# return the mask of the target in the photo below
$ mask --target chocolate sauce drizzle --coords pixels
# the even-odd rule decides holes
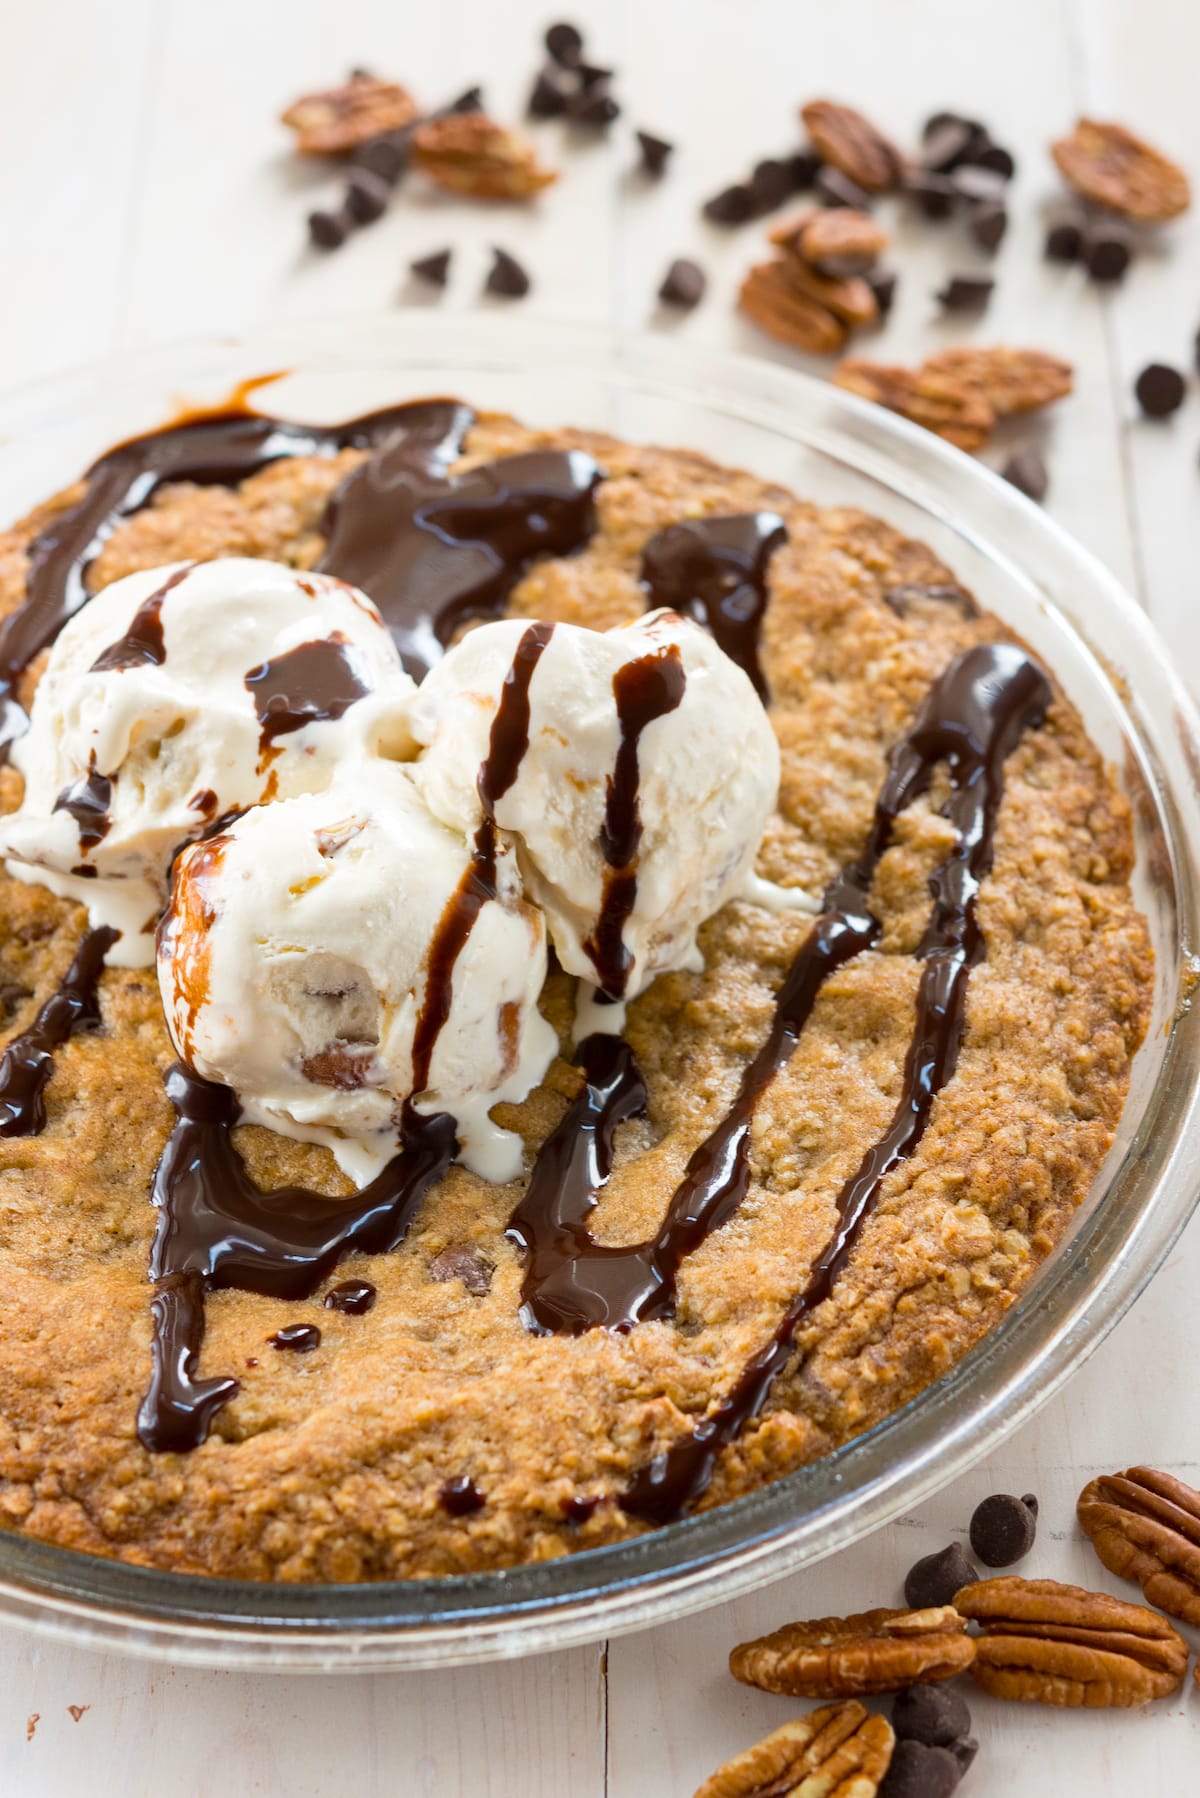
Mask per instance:
[[[368,459],[343,484],[331,502],[326,522],[329,542],[319,567],[369,591],[387,622],[409,672],[419,679],[441,656],[467,620],[499,617],[514,583],[535,557],[568,555],[584,546],[595,530],[594,494],[603,474],[592,458],[580,451],[535,451],[504,458],[448,478],[442,464],[419,457],[420,440],[410,435]]]
[[[244,684],[251,694],[261,728],[260,745],[265,756],[272,748],[277,738],[318,722],[339,720],[368,690],[357,674],[348,653],[347,640],[340,634],[304,643],[246,673]]]
[[[106,926],[93,930],[85,937],[56,991],[40,1008],[30,1028],[11,1040],[0,1059],[0,1136],[13,1137],[40,1134],[46,1127],[44,1093],[54,1070],[54,1050],[64,1044],[76,1031],[97,1029],[102,1021],[97,993],[107,951],[119,937],[119,931]]]
[[[664,606],[690,616],[707,627],[721,649],[748,674],[765,705],[769,694],[758,656],[761,625],[768,601],[767,576],[770,557],[788,538],[783,518],[770,510],[680,522],[667,527],[649,539],[643,550],[641,577],[655,607]]]
[[[162,607],[168,594],[182,583],[193,570],[195,563],[187,563],[179,568],[139,606],[124,635],[108,646],[92,665],[91,672],[116,672],[139,666],[162,666],[166,659]]]
[[[87,773],[65,787],[56,798],[53,811],[66,811],[78,824],[80,849],[86,853],[100,843],[111,828],[110,808],[112,793],[112,781],[97,771],[95,754],[93,750]]]
[[[151,1382],[138,1417],[138,1437],[150,1451],[189,1450],[206,1440],[214,1415],[239,1389],[234,1378],[197,1379],[196,1368],[204,1330],[204,1291],[232,1287],[286,1300],[310,1298],[344,1254],[389,1252],[403,1240],[425,1193],[449,1167],[455,1151],[454,1122],[447,1115],[415,1116],[407,1122],[403,1147],[376,1178],[352,1198],[332,1198],[306,1188],[259,1189],[250,1178],[230,1135],[238,1117],[238,1102],[232,1091],[205,1081],[177,1061],[166,1076],[166,1091],[178,1117],[155,1173],[152,1196],[158,1215],[149,1275],[159,1286],[152,1303],[154,1326]]]
[[[605,815],[600,834],[600,845],[607,867],[600,911],[593,932],[584,946],[596,970],[598,986],[609,999],[619,999],[626,989],[632,958],[624,939],[624,928],[635,906],[637,891],[637,859],[642,833],[639,799],[639,745],[643,731],[657,719],[675,710],[681,704],[687,679],[677,645],[672,644],[620,667],[612,682],[621,737],[613,770],[607,781]]]

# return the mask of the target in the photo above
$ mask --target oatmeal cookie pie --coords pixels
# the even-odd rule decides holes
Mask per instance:
[[[238,555],[331,574],[371,595],[415,678],[482,618],[526,621],[478,785],[483,815],[471,865],[430,946],[424,988],[452,977],[465,893],[494,892],[499,754],[521,757],[520,688],[551,624],[611,631],[663,605],[699,622],[752,680],[778,740],[782,777],[756,860],[760,878],[818,898],[809,911],[729,899],[704,923],[691,965],[660,973],[628,1005],[623,1032],[575,1036],[576,979],[552,958],[538,1005],[559,1046],[532,1092],[494,1107],[493,1122],[521,1139],[517,1177],[486,1180],[457,1159],[453,1118],[406,1109],[398,1153],[358,1189],[326,1147],[240,1120],[238,1097],[177,1060],[152,969],[114,965],[112,930],[88,927],[85,853],[71,898],[5,873],[0,888],[0,1515],[11,1530],[152,1567],[262,1579],[346,1581],[500,1568],[611,1542],[751,1491],[870,1429],[948,1369],[997,1323],[1065,1229],[1110,1146],[1150,1007],[1151,949],[1130,893],[1130,814],[1076,713],[1052,679],[926,548],[854,509],[824,509],[705,458],[423,401],[329,429],[277,423],[234,406],[119,447],[0,538],[0,660],[8,735],[20,729],[58,629],[84,596],[137,571]],[[58,800],[94,842],[110,801],[96,782]],[[120,654],[154,660],[154,620],[143,606]],[[23,781],[12,764],[0,771],[5,811],[21,805]],[[620,959],[596,983],[620,997]],[[353,1089],[353,1067],[313,1074]]]

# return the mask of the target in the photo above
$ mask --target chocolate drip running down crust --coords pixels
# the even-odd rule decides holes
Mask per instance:
[[[788,538],[784,520],[772,511],[712,517],[670,525],[649,539],[642,554],[641,578],[655,607],[664,606],[692,617],[710,631],[720,648],[747,673],[765,705],[769,695],[759,656],[761,627],[768,600],[767,576],[770,558]]]
[[[56,991],[40,1008],[31,1027],[11,1041],[0,1058],[0,1136],[24,1136],[42,1133],[46,1125],[44,1094],[54,1069],[53,1051],[65,1043],[75,1031],[99,1028],[101,1020],[97,990],[106,955],[121,933],[107,926],[92,931],[85,937]]]

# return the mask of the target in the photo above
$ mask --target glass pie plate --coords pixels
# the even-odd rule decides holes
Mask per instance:
[[[1148,1283],[1195,1206],[1200,1185],[1200,1013],[1189,1004],[1197,964],[1200,730],[1190,702],[1145,615],[1097,562],[1008,484],[930,435],[843,392],[767,361],[692,351],[667,341],[524,320],[399,315],[313,324],[151,351],[32,386],[0,400],[0,514],[5,522],[78,475],[101,450],[189,405],[220,402],[246,377],[290,371],[256,397],[263,410],[331,421],[405,398],[447,393],[539,423],[594,427],[627,439],[697,449],[781,482],[820,502],[858,505],[930,544],[971,590],[1027,641],[1058,675],[1133,803],[1137,837],[1136,895],[1150,922],[1156,956],[1154,1010],[1114,1147],[1064,1239],[999,1325],[949,1373],[885,1422],[818,1462],[751,1495],[615,1546],[495,1573],[356,1585],[259,1584],[135,1568],[0,1531],[0,1617],[70,1639],[199,1664],[316,1670],[424,1667],[546,1651],[674,1617],[752,1589],[843,1548],[922,1500],[993,1448],[1065,1382]]]

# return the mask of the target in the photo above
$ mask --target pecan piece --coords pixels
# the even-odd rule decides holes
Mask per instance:
[[[729,1669],[739,1681],[775,1693],[815,1698],[833,1698],[900,1690],[909,1685],[950,1678],[966,1669],[975,1658],[975,1641],[966,1634],[965,1622],[954,1607],[944,1606],[919,1611],[879,1609],[842,1618],[826,1618],[796,1623],[733,1650]]]
[[[837,278],[823,274],[798,257],[788,255],[783,264],[786,278],[796,292],[822,305],[850,327],[865,326],[877,321],[879,314],[878,301],[867,281],[857,275]]]
[[[888,232],[870,215],[847,208],[830,208],[806,212],[777,226],[769,235],[772,242],[820,270],[828,269],[839,274],[868,270],[889,243]]]
[[[816,354],[833,354],[844,345],[847,334],[846,325],[829,308],[801,291],[791,281],[782,261],[771,261],[752,266],[741,285],[739,305],[761,329],[793,348]]]
[[[699,1787],[694,1798],[873,1798],[889,1764],[896,1738],[886,1718],[869,1715],[862,1703],[851,1701],[825,1706],[782,1726],[751,1748],[730,1760]]]
[[[1191,203],[1190,183],[1183,169],[1126,128],[1117,124],[1082,118],[1069,135],[1051,144],[1052,157],[1068,182],[1084,196],[1130,218],[1146,222],[1162,222],[1185,212]]]
[[[1012,1576],[977,1582],[956,1594],[955,1607],[983,1627],[971,1673],[977,1684],[994,1696],[1061,1707],[1128,1707],[1168,1695],[1178,1689],[1187,1668],[1188,1646],[1175,1629],[1154,1611],[1067,1584]]]
[[[557,172],[540,164],[534,145],[521,134],[501,126],[479,111],[429,119],[415,130],[412,145],[412,162],[439,186],[471,197],[502,200],[527,200],[557,179]]]
[[[920,371],[848,357],[839,364],[833,375],[834,383],[897,412],[965,450],[974,453],[986,444],[996,417],[987,399],[958,383]]]
[[[1072,392],[1073,371],[1071,363],[1042,351],[995,346],[988,348],[965,345],[944,349],[922,363],[921,373],[965,387],[982,396],[998,417],[1039,409]]]
[[[301,96],[281,115],[282,122],[297,133],[296,148],[304,154],[345,154],[374,137],[405,127],[418,116],[418,106],[404,87],[364,74],[356,74],[339,87]]]
[[[905,169],[904,159],[899,150],[861,114],[852,108],[829,101],[818,100],[801,107],[801,118],[819,155],[869,193],[888,191],[897,185]]]
[[[1119,1576],[1139,1583],[1146,1599],[1161,1610],[1192,1625],[1200,1625],[1200,1493],[1185,1482],[1141,1465],[1121,1473],[1095,1479],[1082,1490],[1077,1507],[1079,1521],[1104,1566]]]

